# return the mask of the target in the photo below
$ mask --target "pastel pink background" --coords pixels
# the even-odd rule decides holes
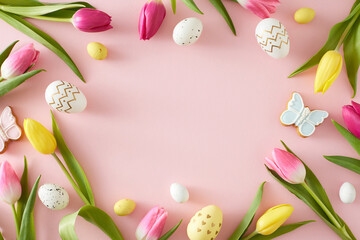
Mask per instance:
[[[89,177],[98,206],[110,214],[126,239],[135,239],[134,233],[139,221],[152,206],[164,206],[169,212],[166,231],[183,218],[184,222],[171,239],[186,239],[186,226],[193,214],[206,205],[217,204],[224,212],[224,223],[218,239],[227,239],[245,214],[261,181],[267,181],[261,206],[255,219],[269,207],[284,203],[293,205],[295,210],[288,223],[312,219],[316,221],[278,239],[339,239],[336,235],[303,203],[272,179],[264,168],[264,157],[270,155],[273,147],[281,147],[280,139],[284,140],[314,171],[324,186],[337,212],[349,225],[355,236],[360,236],[359,219],[359,199],[347,206],[339,201],[338,192],[342,182],[349,181],[360,191],[360,176],[326,161],[322,156],[336,154],[357,157],[356,153],[334,128],[329,118],[342,122],[341,107],[349,103],[352,92],[344,70],[325,95],[314,95],[313,90],[315,68],[291,79],[286,77],[322,46],[332,25],[342,20],[349,12],[353,0],[331,1],[321,0],[283,1],[274,17],[280,20],[287,28],[291,41],[291,49],[288,57],[281,60],[273,59],[263,52],[256,42],[254,31],[260,19],[233,2],[224,1],[237,28],[238,36],[234,37],[221,17],[207,0],[196,1],[205,14],[201,16],[188,9],[178,0],[178,13],[174,16],[170,11],[170,1],[166,0],[167,16],[157,35],[151,40],[145,42],[138,40],[137,24],[139,11],[145,1],[111,1],[91,0],[92,4],[112,15],[114,29],[103,33],[89,34],[78,31],[68,24],[31,21],[60,42],[73,58],[86,78],[88,84],[83,84],[59,58],[39,43],[34,44],[41,52],[37,67],[48,70],[31,79],[15,90],[0,99],[0,110],[10,104],[21,124],[24,118],[33,118],[50,129],[50,110],[43,97],[48,84],[56,80],[65,80],[78,86],[88,98],[88,108],[81,114],[56,113],[57,120],[68,144]],[[70,205],[64,210],[55,212],[45,208],[38,199],[35,208],[36,231],[39,240],[58,239],[58,223],[63,216],[76,211],[83,205],[54,160],[35,151],[24,136],[20,141],[10,143],[5,154],[0,155],[0,161],[8,160],[21,176],[24,155],[28,157],[31,183],[41,174],[41,183],[56,183],[66,188],[70,195]],[[327,110],[331,115],[316,131],[314,135],[305,139],[298,136],[295,128],[281,126],[279,116],[286,106],[292,91],[299,91],[310,108]],[[199,42],[189,47],[177,46],[172,39],[172,30],[178,21],[191,16],[200,17],[205,27]],[[10,208],[4,203],[0,203],[0,224],[7,239],[15,239],[15,231]],[[1,49],[16,39],[21,39],[19,46],[33,41],[1,21]],[[102,232],[80,218],[75,229],[80,239],[108,239]],[[168,192],[172,182],[183,183],[190,190],[190,201],[184,204],[175,203]],[[118,217],[113,212],[113,204],[121,198],[132,198],[137,204],[136,210],[130,216]],[[109,55],[105,61],[97,61],[90,58],[86,51],[86,44],[93,41],[101,42],[108,47]],[[312,7],[316,12],[315,21],[305,25],[296,24],[292,14],[300,7]]]

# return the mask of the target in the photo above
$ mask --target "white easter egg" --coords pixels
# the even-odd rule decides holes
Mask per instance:
[[[187,201],[188,201],[189,197],[189,193],[186,187],[178,183],[173,183],[170,188],[170,193],[172,197],[175,201],[179,203],[183,203]]]
[[[173,40],[174,40],[176,44],[186,46],[186,45],[190,45],[196,42],[199,38],[202,32],[203,28],[202,22],[198,18],[192,17],[191,18],[187,18],[179,22],[175,27],[173,31]]]
[[[266,18],[259,22],[256,28],[255,33],[258,42],[263,51],[272,57],[277,59],[286,57],[288,55],[290,47],[290,41],[285,27],[279,20],[272,18]]]
[[[44,184],[39,188],[38,193],[39,198],[44,205],[48,208],[52,210],[59,210],[63,209],[68,205],[69,201],[69,196],[65,189],[55,184]]]
[[[63,81],[53,81],[47,88],[45,94],[45,98],[47,103],[53,108],[61,112],[72,113],[82,112],[87,106],[87,101],[85,96],[77,87],[70,83]]]
[[[343,203],[350,203],[354,202],[354,201],[356,197],[356,191],[354,187],[351,183],[347,182],[344,182],[340,188],[339,193],[340,198]]]

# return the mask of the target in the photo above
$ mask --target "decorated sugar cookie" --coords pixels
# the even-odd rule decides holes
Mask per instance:
[[[17,125],[15,116],[12,114],[12,110],[8,105],[2,112],[0,116],[0,153],[4,152],[6,148],[6,143],[10,140],[18,140],[21,136],[21,132],[22,134],[21,128]]]
[[[315,127],[321,124],[324,120],[324,119],[328,117],[328,112],[320,110],[316,110],[310,111],[309,107],[305,107],[301,95],[298,93],[294,92],[291,99],[288,103],[288,109],[283,112],[280,117],[281,123],[288,126],[293,125],[298,128],[298,133],[303,137],[307,137],[312,135],[315,131]]]

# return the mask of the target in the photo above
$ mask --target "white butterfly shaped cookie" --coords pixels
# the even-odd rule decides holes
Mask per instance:
[[[298,93],[294,92],[290,101],[288,102],[287,109],[281,114],[280,119],[281,123],[288,126],[291,125],[295,125],[298,129],[298,133],[303,137],[307,137],[312,135],[315,131],[315,127],[319,125],[327,118],[329,114],[325,111],[320,110],[316,110],[310,111],[309,107],[305,107],[301,95]]]
[[[21,136],[21,132],[22,134],[21,128],[17,125],[15,116],[12,114],[12,110],[8,105],[2,112],[0,116],[0,153],[4,152],[6,147],[6,143],[10,140],[18,140]]]

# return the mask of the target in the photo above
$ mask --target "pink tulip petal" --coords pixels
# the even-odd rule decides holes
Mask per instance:
[[[73,15],[72,20],[74,26],[81,31],[88,32],[100,32],[108,30],[112,28],[111,23],[111,16],[110,16],[104,12],[94,9],[87,8],[83,8],[79,10]]]
[[[143,40],[148,40],[155,35],[158,30],[160,27],[166,15],[166,9],[162,2],[163,1],[158,1],[154,0],[156,1],[151,1],[145,4],[141,11],[139,21],[139,31],[140,39]]]
[[[15,203],[21,196],[21,187],[20,180],[11,166],[6,160],[0,167],[0,199],[5,202],[11,205]]]
[[[358,102],[352,101],[351,102],[352,106],[357,113],[358,114],[360,115],[360,104],[356,103]]]
[[[360,116],[357,112],[354,107],[349,105],[345,105],[344,107],[343,105],[342,113],[344,121],[349,131],[358,138],[360,138]]]

